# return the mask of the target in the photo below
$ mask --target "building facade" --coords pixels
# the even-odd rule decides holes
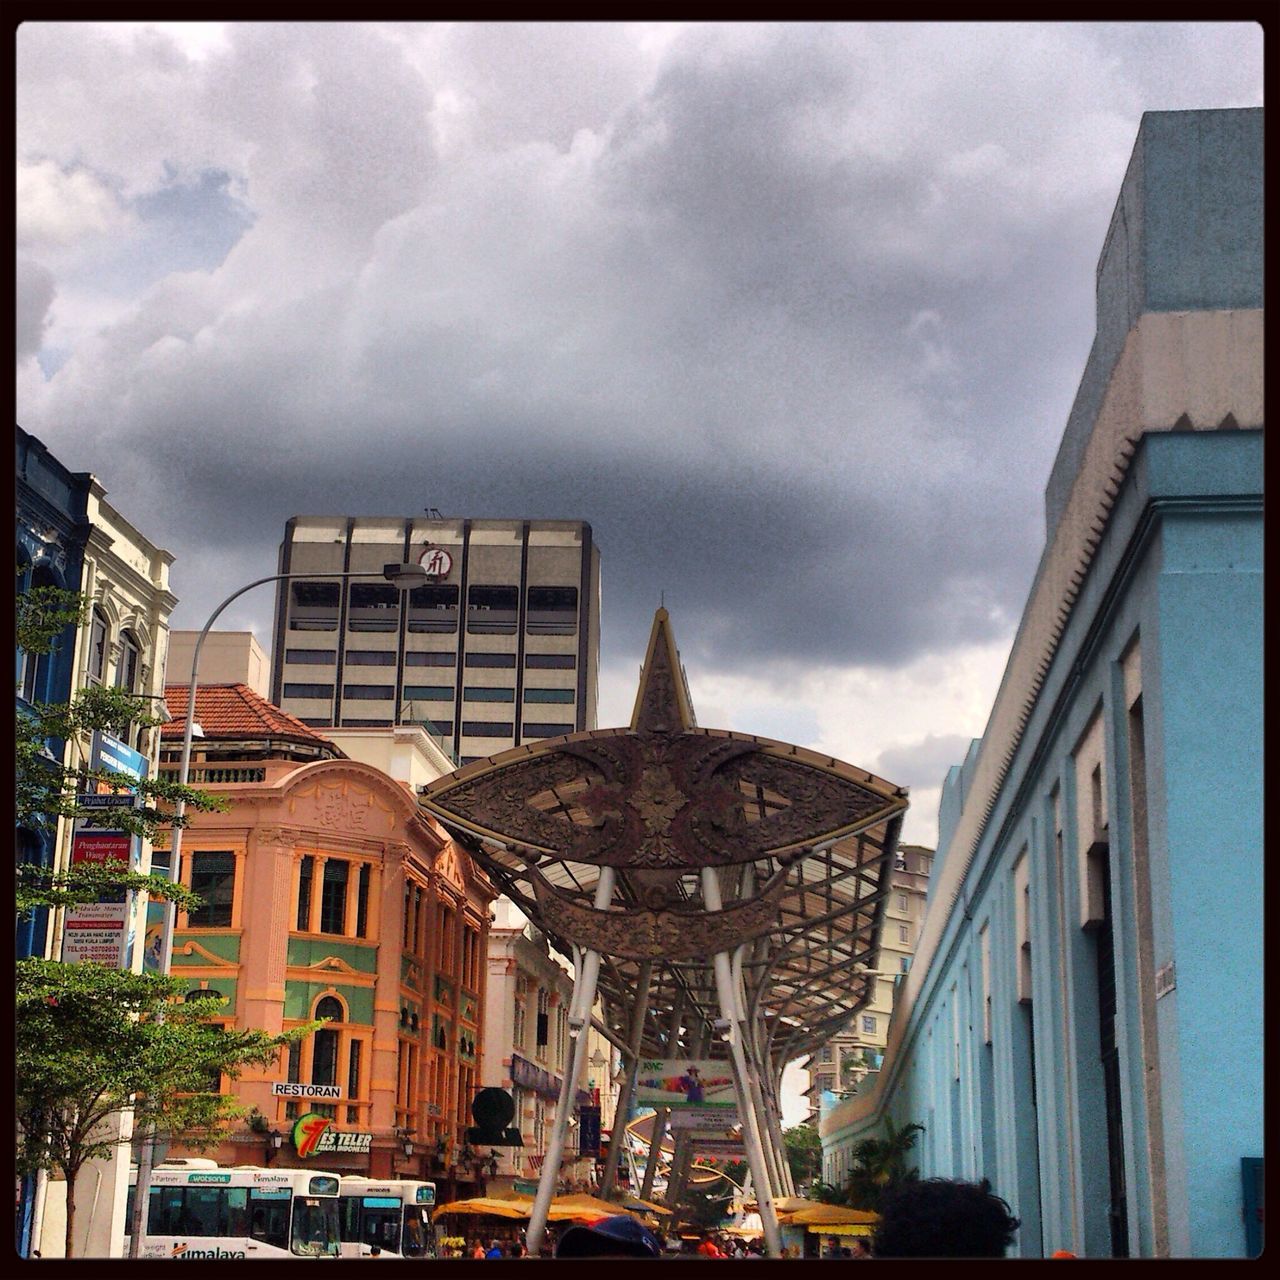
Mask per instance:
[[[282,1054],[275,1067],[219,1083],[252,1110],[251,1123],[234,1128],[213,1155],[222,1163],[258,1163],[271,1158],[271,1131],[283,1136],[276,1165],[304,1166],[293,1139],[294,1123],[306,1112],[327,1116],[336,1131],[362,1135],[351,1152],[324,1155],[323,1166],[344,1173],[431,1178],[443,1195],[475,1193],[482,1173],[464,1141],[483,1052],[485,969],[492,887],[462,847],[419,811],[410,787],[369,764],[346,758],[332,742],[239,684],[199,688],[190,782],[229,801],[226,813],[197,813],[184,833],[181,879],[205,899],[197,912],[179,914],[171,968],[196,990],[214,989],[228,999],[221,1016],[230,1024],[276,1032],[316,1019],[330,1020]],[[164,772],[177,772],[187,688],[170,685],[167,698],[176,720],[166,729]]]
[[[801,1065],[809,1073],[809,1086],[805,1092],[810,1101],[809,1123],[818,1122],[824,1095],[849,1096],[878,1071],[883,1055],[898,982],[910,967],[915,944],[923,924],[933,850],[921,846],[899,845],[895,855],[893,875],[884,909],[877,966],[878,974],[870,1003],[845,1027]],[[835,1165],[823,1172],[823,1180],[834,1183],[842,1178],[845,1170]]]
[[[498,1150],[497,1186],[535,1193],[571,1048],[568,1019],[573,987],[572,973],[551,951],[544,936],[505,897],[495,904],[495,919],[489,935],[486,1050],[483,1068],[483,1084],[510,1091],[516,1109],[512,1125],[520,1129],[523,1146]],[[575,1095],[575,1108],[600,1106],[600,1133],[605,1141],[612,1125],[617,1093],[614,1049],[595,1029],[589,1027],[586,1075]],[[575,1113],[573,1135],[561,1167],[561,1191],[585,1190],[595,1187],[598,1156],[580,1154],[582,1144]]]
[[[270,665],[268,657],[252,632],[209,631],[201,650],[199,678],[200,684],[244,683],[262,698],[269,699],[270,681]],[[170,635],[170,648],[165,681],[171,684],[189,683],[195,647],[201,632],[190,630],[173,630]]]
[[[448,754],[463,764],[525,742],[595,727],[599,638],[599,555],[589,524],[575,521],[296,517],[288,521],[279,559],[281,573],[368,572],[368,581],[315,578],[281,582],[277,594],[271,694],[277,704],[312,726],[378,727],[417,722],[432,731]],[[380,578],[383,565],[407,560],[421,562],[435,574],[432,583],[403,592]]]
[[[19,429],[19,507],[38,517],[37,527],[19,525],[19,584],[58,586],[84,594],[90,604],[82,625],[67,629],[50,659],[20,662],[20,704],[25,696],[59,702],[90,686],[114,687],[148,700],[161,713],[170,616],[178,600],[168,588],[172,554],[153,543],[106,500],[107,489],[92,475],[66,472],[39,442]],[[75,1250],[84,1256],[118,1256],[123,1235],[131,1112],[124,1112],[111,1121],[123,1143],[115,1157],[87,1164],[82,1175],[93,1188],[93,1210],[77,1217]],[[160,728],[139,723],[129,726],[118,738],[101,732],[53,746],[53,755],[69,768],[109,768],[153,776],[159,751]],[[88,923],[92,908],[76,907],[38,914],[17,940],[27,953],[69,960],[82,958],[79,925]],[[43,1257],[60,1256],[64,1244],[65,1186],[51,1179],[33,1196],[29,1238],[38,1242]],[[61,869],[86,852],[89,839],[77,840],[74,824],[63,821],[51,832],[41,833],[41,848],[25,848],[19,833],[19,856],[36,857]],[[144,904],[139,897],[124,916],[111,921],[120,943],[113,962],[138,970],[143,965]],[[133,840],[130,861],[144,872],[153,865],[150,842]],[[53,519],[58,506],[65,507],[71,523]]]
[[[1147,113],[1098,267],[1098,334],[1047,490],[1047,544],[984,737],[946,779],[929,909],[915,963],[901,989],[876,1090],[839,1106],[822,1120],[824,1152],[835,1152],[878,1130],[885,1117],[926,1125],[918,1150],[921,1175],[987,1177],[1022,1221],[1014,1250],[1027,1257],[1068,1249],[1081,1256],[1255,1256],[1261,1248],[1264,1077],[1262,1057],[1262,110]]]

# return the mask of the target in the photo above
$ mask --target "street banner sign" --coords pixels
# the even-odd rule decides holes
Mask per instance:
[[[90,768],[106,768],[138,781],[146,776],[148,771],[147,758],[110,735],[99,731],[93,734],[90,764]]]
[[[342,1086],[337,1085],[277,1081],[272,1084],[272,1095],[295,1098],[333,1100],[341,1100],[343,1096]]]
[[[736,1106],[732,1110],[724,1108],[711,1109],[701,1108],[682,1110],[673,1110],[669,1118],[670,1127],[674,1130],[704,1130],[720,1133],[729,1132],[740,1119]]]
[[[115,968],[120,967],[126,932],[128,905],[124,902],[100,902],[75,906],[67,909],[64,925],[62,960],[67,963],[89,961]]]
[[[601,1138],[601,1115],[600,1106],[579,1106],[579,1155],[595,1157],[600,1156]]]
[[[679,1058],[667,1060],[657,1059],[640,1060],[638,1071],[636,1101],[638,1106],[667,1107],[673,1111],[694,1109],[737,1110],[737,1097],[730,1064],[722,1060],[694,1060]]]

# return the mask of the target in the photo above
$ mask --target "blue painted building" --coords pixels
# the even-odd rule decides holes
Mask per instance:
[[[16,428],[16,558],[18,595],[42,586],[79,590],[89,523],[86,510],[91,475],[69,472],[38,439]],[[48,655],[35,655],[16,648],[16,697],[18,714],[28,714],[32,702],[67,702],[72,691],[76,627],[68,624]],[[15,859],[51,868],[57,847],[56,828],[18,826],[15,833]],[[47,955],[49,912],[42,909],[16,922],[15,953],[17,958]],[[20,1257],[29,1254],[35,1180],[24,1177],[19,1188],[15,1243]],[[54,738],[46,743],[51,758],[61,761],[66,743]]]
[[[16,428],[16,550],[18,595],[42,586],[80,590],[85,545],[89,531],[87,504],[91,476],[87,473],[73,473],[63,466],[40,441],[20,428]],[[48,655],[33,655],[16,648],[16,697],[19,714],[36,702],[63,703],[71,696],[76,627],[68,624]],[[53,865],[55,842],[53,830],[17,829],[17,858],[46,866]],[[16,944],[17,957],[46,954],[47,912],[41,911],[18,925]],[[47,743],[51,756],[61,761],[64,744],[56,739]]]
[[[1046,491],[1047,542],[985,734],[946,779],[929,905],[914,967],[899,988],[885,1061],[874,1091],[823,1116],[824,1176],[839,1178],[854,1143],[892,1120],[926,1125],[917,1153],[921,1175],[988,1179],[1023,1221],[1015,1252],[1036,1257],[1064,1248],[1085,1256],[1246,1256],[1261,1248],[1260,1173],[1263,1151],[1262,968],[1262,110],[1149,113],[1144,118],[1098,266],[1098,332]]]

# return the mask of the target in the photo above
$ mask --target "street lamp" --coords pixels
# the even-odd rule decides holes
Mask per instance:
[[[266,1136],[267,1140],[264,1153],[264,1163],[269,1165],[281,1148],[284,1140],[283,1134],[277,1129],[273,1128]]]
[[[432,575],[419,563],[385,563],[381,572],[353,571],[279,573],[259,578],[238,589],[221,602],[212,613],[199,634],[193,652],[178,783],[184,788],[189,782],[200,654],[206,638],[219,616],[232,602],[251,589],[269,582],[326,578],[345,580],[356,578],[382,577],[402,591],[430,581]],[[153,1169],[155,1136],[153,1129],[140,1146],[132,1220],[129,1257],[140,1258]],[[181,795],[176,803],[172,821],[168,876],[171,883],[179,882],[182,832],[181,821],[185,813],[185,802]],[[174,911],[166,910],[162,942],[160,972],[167,975],[171,970]]]

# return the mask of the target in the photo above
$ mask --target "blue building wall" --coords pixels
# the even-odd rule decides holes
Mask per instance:
[[[879,1130],[884,1117],[928,1126],[918,1147],[921,1176],[987,1177],[1023,1221],[1014,1253],[1038,1257],[1064,1247],[1084,1256],[1242,1256],[1247,1251],[1240,1162],[1262,1155],[1262,429],[1234,430],[1159,429],[1139,436],[1113,500],[1096,529],[1096,543],[973,849],[951,850],[968,798],[982,744],[946,776],[927,930],[936,936],[895,1016],[877,1089],[823,1118],[824,1155]],[[1147,115],[1099,270],[1099,336],[1047,493],[1052,536],[1111,371],[1121,334],[1147,310],[1260,307],[1260,111]],[[971,852],[967,868],[952,866],[945,896],[937,869]],[[1114,1036],[1112,1087],[1103,1061],[1108,1033]],[[1102,1018],[1114,972],[1115,1020]]]
[[[90,475],[71,472],[53,457],[39,440],[16,428],[16,559],[19,570],[17,589],[20,595],[34,583],[79,590],[82,584],[83,556],[88,535],[87,504]],[[39,663],[30,693],[33,700],[55,703],[68,701],[72,688],[75,627],[69,625],[58,638],[50,655]],[[49,912],[42,909],[15,923],[15,958],[46,954]],[[41,827],[16,831],[16,858],[45,866],[53,865],[57,831]],[[29,1255],[35,1181],[24,1177],[18,1190],[15,1241],[19,1257]],[[62,759],[64,742],[54,739],[46,743],[53,758]],[[21,684],[16,699],[18,714],[30,714]],[[16,653],[16,670],[22,675],[22,653]]]

